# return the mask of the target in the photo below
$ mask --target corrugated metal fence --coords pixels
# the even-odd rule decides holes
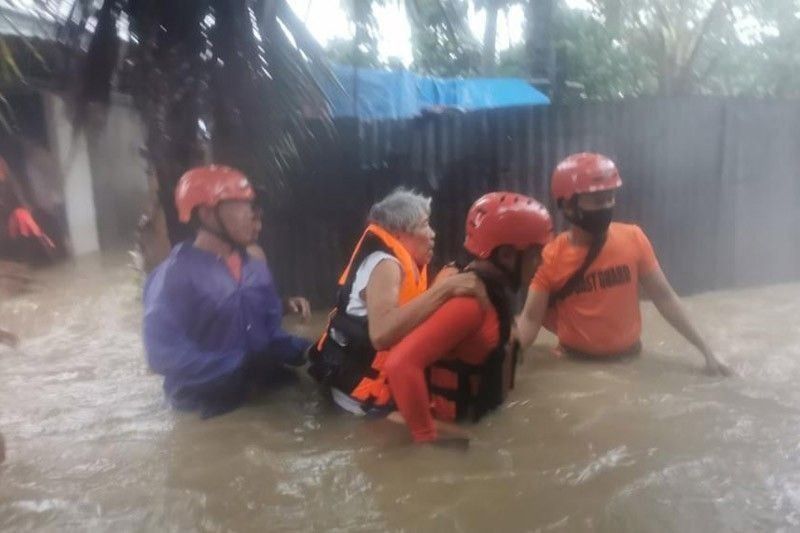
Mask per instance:
[[[332,302],[336,279],[362,229],[369,204],[400,184],[431,194],[434,199],[433,225],[438,232],[435,265],[458,254],[463,237],[463,220],[470,203],[485,191],[503,189],[524,192],[548,202],[549,175],[558,160],[575,151],[600,151],[617,160],[625,185],[618,200],[616,219],[640,223],[652,240],[665,272],[679,291],[684,293],[800,279],[800,103],[708,98],[669,99],[657,98],[564,107],[507,109],[460,114],[431,115],[412,120],[365,123],[338,121],[336,141],[324,141],[304,156],[305,164],[292,178],[291,192],[280,202],[268,206],[264,236],[273,269],[284,292],[307,294],[321,306]]]

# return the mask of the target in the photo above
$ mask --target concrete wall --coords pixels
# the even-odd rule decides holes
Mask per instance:
[[[50,144],[64,176],[64,194],[69,232],[74,254],[79,255],[99,250],[126,248],[133,243],[136,224],[147,203],[147,181],[146,166],[138,151],[143,144],[143,129],[132,107],[123,101],[115,101],[105,116],[99,113],[86,134],[75,135],[66,104],[62,96],[44,92],[43,97]]]
[[[86,140],[82,134],[75,137],[64,100],[60,96],[50,93],[44,93],[43,100],[51,149],[63,173],[64,194],[68,228],[74,255],[80,255],[97,251],[99,246],[94,195],[92,184],[92,176]]]
[[[99,240],[102,249],[110,249],[130,246],[133,242],[136,225],[147,203],[147,171],[145,163],[140,154],[140,149],[144,143],[144,130],[133,108],[123,100],[117,100],[112,105],[109,111],[102,119],[102,123],[96,123],[88,137],[88,150],[93,180],[93,188],[97,215]]]

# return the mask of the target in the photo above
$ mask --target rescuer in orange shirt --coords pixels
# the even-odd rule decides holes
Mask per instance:
[[[664,318],[704,356],[708,374],[730,375],[730,370],[712,352],[690,320],[660,267],[650,242],[642,230],[636,225],[611,222],[616,193],[622,182],[614,162],[603,154],[579,153],[568,157],[558,165],[553,174],[551,186],[552,194],[571,226],[543,249],[541,265],[532,281],[524,308],[517,321],[517,338],[523,349],[533,343],[543,323],[557,334],[561,350],[570,355],[600,359],[635,354],[640,351],[641,320],[638,289],[640,285]]]

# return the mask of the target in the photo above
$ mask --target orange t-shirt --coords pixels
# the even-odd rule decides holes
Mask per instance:
[[[638,293],[638,283],[641,276],[653,272],[659,266],[651,244],[641,229],[637,225],[612,223],[609,228],[606,242],[598,256],[586,272],[583,282],[574,293],[556,303],[557,319],[556,333],[562,345],[592,355],[612,355],[626,350],[639,341],[641,330],[641,320]],[[561,288],[582,263],[588,251],[588,246],[577,246],[571,243],[569,232],[564,232],[544,248],[542,262],[531,284],[532,289],[552,294]]]

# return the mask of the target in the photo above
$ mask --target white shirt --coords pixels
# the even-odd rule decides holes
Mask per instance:
[[[400,265],[399,261],[392,255],[382,251],[377,251],[368,255],[361,263],[356,272],[346,310],[347,315],[359,317],[367,317],[366,295],[365,291],[371,275],[377,265],[385,260],[390,260]],[[331,391],[334,402],[343,409],[358,416],[366,416],[361,403],[351,397],[347,394],[332,386]]]
[[[348,301],[346,312],[349,315],[357,317],[363,317],[367,316],[366,296],[365,291],[371,275],[376,266],[384,260],[390,260],[400,265],[399,261],[392,255],[382,251],[377,251],[370,254],[362,261],[357,270]]]

